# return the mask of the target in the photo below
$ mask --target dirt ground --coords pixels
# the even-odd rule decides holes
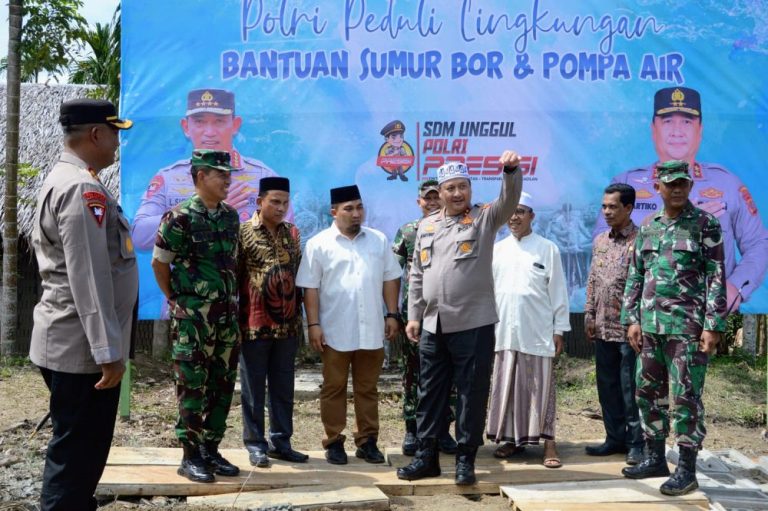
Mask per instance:
[[[44,427],[35,437],[29,438],[36,424],[46,414],[48,393],[38,371],[28,366],[0,367],[0,511],[15,509],[33,509],[40,490],[42,467],[46,445],[50,437],[50,427]],[[708,377],[705,405],[707,409],[708,433],[705,447],[711,450],[733,448],[752,458],[768,455],[763,413],[765,409],[765,371],[737,365],[723,369],[712,368]],[[130,420],[117,422],[113,446],[177,447],[173,431],[176,408],[168,364],[139,356],[134,375],[134,389]],[[558,438],[577,441],[601,438],[603,433],[594,381],[594,369],[591,361],[565,358],[558,365]],[[506,501],[497,496],[471,496],[440,495],[431,497],[398,497],[392,499],[392,510],[466,510],[505,509]],[[316,396],[306,392],[296,400],[293,445],[298,450],[319,450],[323,432],[319,416],[319,403]],[[396,386],[383,389],[380,398],[380,448],[400,446],[403,432],[400,396]],[[105,509],[196,509],[177,499],[163,497],[152,499],[127,499],[105,504]],[[229,429],[221,447],[241,448],[241,422],[239,401],[236,397],[230,417]],[[348,424],[354,424],[351,405]]]

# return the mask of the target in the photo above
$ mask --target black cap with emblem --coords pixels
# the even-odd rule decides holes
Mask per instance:
[[[122,130],[130,129],[134,123],[131,120],[118,118],[116,108],[111,102],[105,100],[91,99],[78,99],[61,103],[59,121],[63,127],[88,124],[106,124]]]
[[[693,117],[701,117],[701,102],[699,92],[693,89],[685,87],[671,87],[662,89],[656,92],[654,99],[654,116],[662,116],[677,113],[687,115]]]

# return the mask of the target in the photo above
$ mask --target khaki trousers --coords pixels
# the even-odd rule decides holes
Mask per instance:
[[[320,395],[320,413],[326,437],[322,442],[324,448],[338,441],[344,442],[346,437],[341,433],[346,428],[347,384],[350,366],[352,370],[352,382],[356,424],[354,435],[355,445],[360,446],[370,437],[377,438],[379,429],[378,410],[378,395],[377,384],[385,354],[383,348],[375,350],[358,350],[346,352],[338,351],[326,345],[321,354],[323,365],[323,383]]]

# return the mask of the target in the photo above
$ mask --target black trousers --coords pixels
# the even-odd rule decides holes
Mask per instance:
[[[636,354],[628,342],[608,342],[596,339],[595,344],[596,376],[598,395],[601,406],[606,434],[606,441],[611,444],[630,448],[643,446],[643,438],[638,409],[635,399],[635,376]]]
[[[240,359],[241,400],[242,406],[244,444],[249,451],[255,448],[266,451],[268,444],[265,434],[265,424],[264,415],[266,391],[268,392],[269,434],[269,441],[275,449],[283,451],[290,449],[293,431],[294,385],[294,370],[295,358],[298,347],[298,339],[294,337],[284,339],[270,340],[249,340],[241,344]]]
[[[43,475],[41,498],[42,511],[65,510],[96,510],[94,492],[105,467],[113,435],[119,398],[120,386],[104,390],[95,390],[94,385],[101,379],[101,374],[77,374],[54,371],[44,368],[39,368],[50,391],[50,408],[53,433],[47,451]]]
[[[419,439],[437,439],[445,428],[446,415],[451,387],[454,383],[457,392],[455,433],[457,443],[470,447],[478,447],[483,444],[483,436],[486,418],[495,340],[493,324],[459,332],[443,333],[438,318],[437,333],[422,331],[419,346],[420,365],[419,400],[417,406],[417,435]]]

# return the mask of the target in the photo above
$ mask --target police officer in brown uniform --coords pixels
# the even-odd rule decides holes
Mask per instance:
[[[460,163],[448,163],[438,169],[439,192],[445,207],[420,221],[418,228],[410,277],[408,321],[405,334],[414,342],[419,342],[420,369],[419,400],[417,407],[417,432],[419,448],[412,463],[397,470],[399,479],[413,480],[441,475],[436,440],[443,426],[451,383],[455,384],[457,394],[455,431],[457,443],[455,482],[460,485],[470,485],[475,483],[474,462],[478,447],[482,445],[490,383],[491,363],[494,351],[494,325],[498,320],[494,297],[491,264],[496,233],[516,209],[522,189],[522,177],[518,167],[521,158],[513,151],[504,151],[499,162],[504,169],[501,191],[497,200],[485,205],[471,205],[471,184],[467,167]]]
[[[53,430],[46,457],[41,498],[41,510],[95,510],[96,502],[93,495],[106,463],[113,434],[121,380],[128,355],[138,288],[138,275],[129,224],[116,200],[98,178],[98,172],[112,164],[119,144],[118,131],[132,127],[132,121],[118,119],[114,104],[101,100],[82,99],[66,102],[60,107],[60,119],[64,132],[64,152],[45,180],[39,194],[32,238],[42,281],[43,296],[34,311],[34,326],[31,338],[30,360],[38,366],[51,393],[50,408]]]

